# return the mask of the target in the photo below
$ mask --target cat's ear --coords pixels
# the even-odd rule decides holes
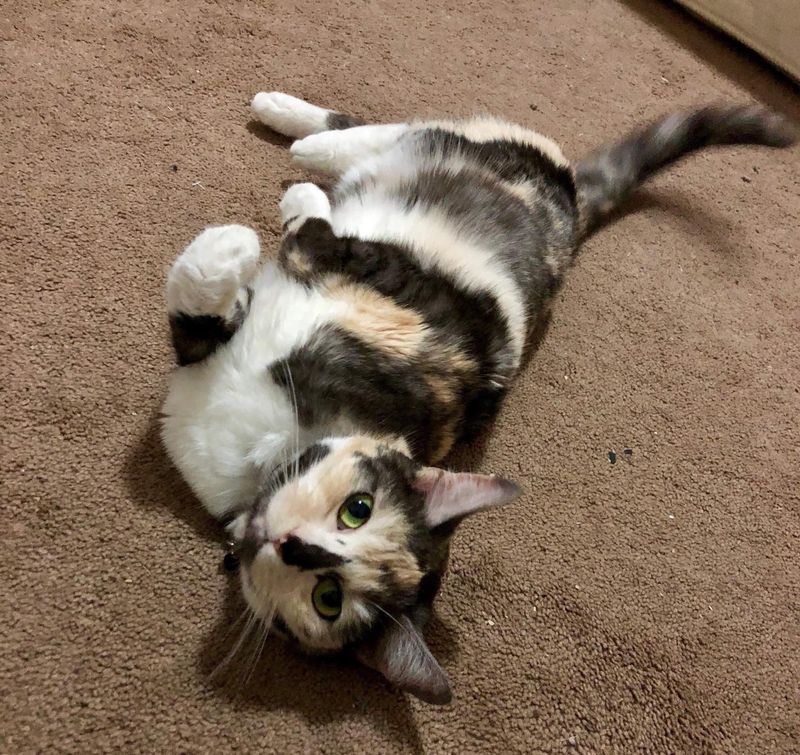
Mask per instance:
[[[355,652],[357,658],[365,665],[379,672],[397,689],[413,694],[425,702],[433,704],[447,704],[453,699],[449,680],[427,646],[421,632],[406,615],[402,615],[396,622],[390,622],[373,638],[359,646]]]
[[[425,515],[428,526],[432,528],[456,518],[460,518],[486,509],[504,505],[514,501],[521,493],[520,487],[512,481],[493,475],[486,475],[450,472],[432,467],[423,467],[417,474],[412,486],[419,492],[425,494]]]

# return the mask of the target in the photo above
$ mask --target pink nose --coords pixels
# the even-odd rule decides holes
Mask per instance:
[[[270,541],[274,548],[276,553],[280,554],[283,544],[290,538],[295,536],[294,531],[292,531],[285,534],[278,538],[274,539]]]

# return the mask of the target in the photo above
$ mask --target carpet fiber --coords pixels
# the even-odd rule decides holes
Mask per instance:
[[[549,329],[512,394],[484,450],[481,468],[518,479],[527,493],[514,507],[466,523],[459,535],[429,640],[454,682],[454,705],[435,709],[391,692],[377,677],[342,662],[309,662],[271,641],[246,682],[247,647],[229,672],[209,678],[236,636],[227,632],[236,608],[215,525],[204,516],[159,447],[156,420],[171,362],[163,302],[163,277],[173,257],[206,223],[239,222],[256,226],[268,251],[277,245],[281,186],[303,175],[291,166],[283,142],[250,123],[247,101],[259,89],[280,89],[375,120],[489,110],[552,134],[571,156],[668,109],[702,101],[764,99],[797,118],[798,98],[791,86],[680,12],[646,2],[509,0],[329,2],[21,0],[2,6],[0,217],[2,336],[2,500],[3,514],[0,745],[2,752],[509,752],[618,751],[787,753],[799,747],[800,315],[798,151],[730,149],[704,153],[654,181],[625,215],[589,241],[559,297]]]

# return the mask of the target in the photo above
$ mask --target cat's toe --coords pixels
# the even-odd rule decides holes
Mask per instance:
[[[326,133],[314,134],[295,141],[290,147],[290,152],[295,163],[306,169],[334,173],[338,171],[336,143],[338,134],[327,132]]]
[[[197,236],[183,254],[205,270],[213,277],[219,274],[229,274],[234,272],[244,280],[249,280],[254,275],[260,253],[260,246],[257,234],[253,229],[242,225],[233,224],[229,225],[209,227]]]

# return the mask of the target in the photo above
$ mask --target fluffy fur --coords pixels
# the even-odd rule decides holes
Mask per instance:
[[[167,280],[167,303],[178,364],[163,411],[163,440],[170,455],[206,508],[220,519],[233,517],[230,531],[240,550],[242,591],[258,618],[310,652],[349,650],[396,685],[433,703],[450,700],[450,684],[420,634],[446,565],[450,535],[463,516],[512,501],[520,492],[512,482],[489,476],[450,473],[435,467],[459,439],[467,437],[493,416],[519,367],[526,339],[572,259],[581,237],[611,212],[640,181],[689,152],[711,144],[750,143],[784,147],[793,140],[781,118],[755,107],[710,108],[670,116],[571,167],[556,143],[538,133],[494,119],[372,125],[280,93],[258,93],[251,107],[266,126],[297,139],[290,149],[299,164],[338,178],[331,198],[313,184],[291,186],[280,204],[285,234],[277,259],[258,267],[259,247],[255,232],[240,226],[209,227],[177,259]]]

